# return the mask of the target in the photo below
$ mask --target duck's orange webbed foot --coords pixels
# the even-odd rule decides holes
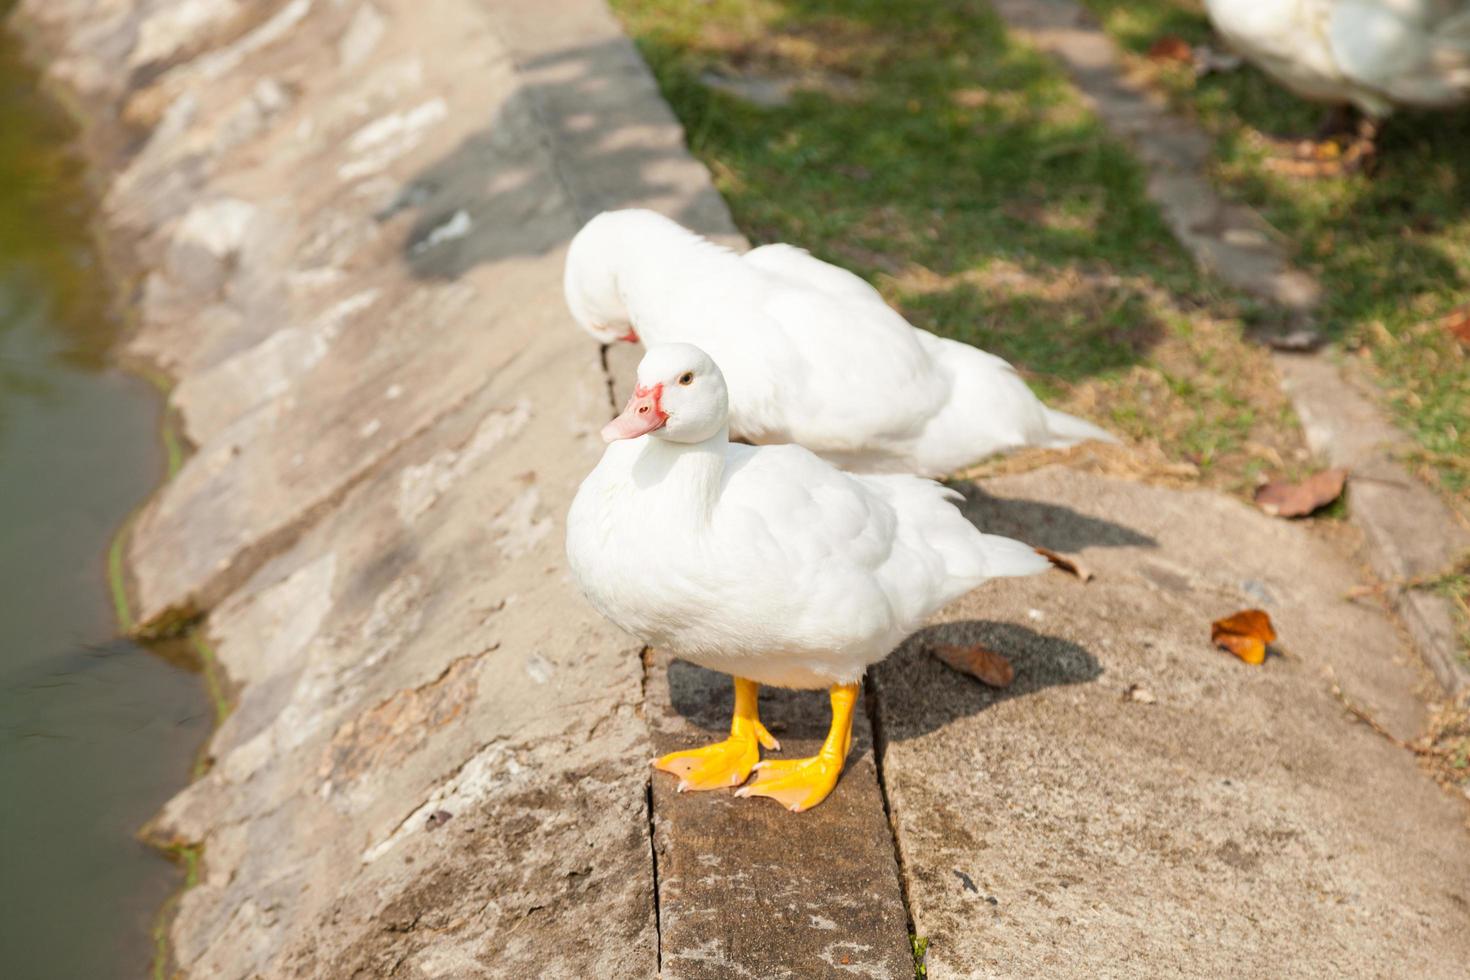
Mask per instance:
[[[859,684],[833,686],[831,693],[833,720],[828,736],[817,756],[801,759],[768,761],[757,764],[755,781],[737,791],[736,795],[742,797],[763,796],[773,799],[793,812],[808,810],[822,802],[835,788],[845,763],[851,740],[851,717],[859,689]]]
[[[678,792],[710,790],[734,787],[744,782],[759,761],[759,747],[779,751],[779,743],[759,721],[757,710],[758,684],[742,678],[735,678],[736,701],[730,737],[720,742],[698,748],[671,753],[653,760],[651,764],[658,769],[680,777]]]

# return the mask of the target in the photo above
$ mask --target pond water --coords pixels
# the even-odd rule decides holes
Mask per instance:
[[[211,726],[210,709],[198,676],[120,637],[107,582],[107,549],[116,530],[164,477],[159,397],[147,383],[118,371],[108,357],[121,325],[108,315],[107,286],[87,236],[89,202],[67,120],[39,92],[14,39],[0,31],[0,976],[13,980],[100,980],[146,976],[152,954],[154,917],[181,880],[181,871],[134,836],[167,797],[187,783],[194,758]]]

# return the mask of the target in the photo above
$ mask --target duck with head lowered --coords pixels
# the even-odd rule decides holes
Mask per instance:
[[[994,453],[1024,446],[1062,447],[1086,440],[1117,441],[1096,425],[1044,406],[1009,363],[984,351],[913,327],[860,277],[786,244],[765,245],[739,255],[654,212],[636,209],[606,212],[590,220],[571,242],[564,274],[565,297],[576,322],[600,341],[684,342],[699,345],[722,366],[729,388],[731,429],[734,436],[756,444],[797,443],[848,471],[946,475]]]
[[[574,576],[591,603],[614,624],[651,645],[735,679],[734,715],[727,740],[655,759],[653,766],[680,777],[679,790],[709,790],[744,785],[736,795],[771,797],[795,812],[817,805],[833,790],[848,754],[852,716],[863,674],[941,607],[991,578],[1034,574],[1050,564],[1022,542],[978,532],[953,504],[956,493],[926,479],[904,475],[856,475],[843,472],[800,446],[749,446],[729,441],[729,392],[720,368],[701,348],[676,343],[651,346],[638,368],[637,387],[625,410],[602,430],[609,447],[577,492],[567,518],[567,554]],[[757,695],[760,685],[830,689],[833,723],[816,757],[760,762],[760,748],[780,748],[758,718]]]

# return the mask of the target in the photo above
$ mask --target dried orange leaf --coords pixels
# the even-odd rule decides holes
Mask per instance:
[[[1214,638],[1216,645],[1235,655],[1246,664],[1259,665],[1264,662],[1266,654],[1266,645],[1256,637],[1231,634],[1222,634]]]
[[[1289,518],[1306,516],[1341,497],[1347,473],[1345,469],[1328,469],[1315,474],[1299,483],[1269,482],[1258,487],[1254,495],[1257,505],[1269,515]]]
[[[1440,325],[1446,330],[1461,344],[1470,346],[1470,307],[1462,307],[1441,318]]]
[[[1052,565],[1079,578],[1084,583],[1090,580],[1093,576],[1092,571],[1082,564],[1079,560],[1042,547],[1034,547],[1036,552],[1049,560]]]
[[[1264,662],[1267,646],[1276,640],[1276,634],[1268,613],[1258,609],[1246,609],[1211,624],[1211,641],[1249,664],[1258,665]]]
[[[1163,35],[1156,39],[1150,46],[1147,53],[1151,60],[1162,62],[1172,62],[1189,63],[1193,62],[1193,52],[1191,46],[1181,38],[1175,35]]]
[[[985,647],[978,645],[961,646],[945,644],[938,644],[932,647],[932,651],[939,660],[954,670],[971,675],[990,686],[998,688],[1008,687],[1014,679],[1014,668],[1006,657]]]

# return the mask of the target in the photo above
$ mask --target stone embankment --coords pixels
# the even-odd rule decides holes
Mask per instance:
[[[489,950],[498,976],[647,976],[657,967],[646,762],[653,750],[642,713],[643,667],[635,645],[603,624],[567,584],[559,523],[577,483],[597,458],[610,395],[598,348],[571,328],[559,302],[562,249],[581,221],[606,206],[653,206],[713,233],[730,232],[729,219],[634,51],[600,3],[475,3],[468,0],[35,2],[17,11],[56,85],[81,112],[102,170],[104,235],[135,283],[136,326],[126,352],[177,379],[169,401],[194,452],[133,524],[127,548],[136,616],[144,628],[166,629],[200,615],[239,701],[210,744],[211,771],[167,805],[148,830],[159,843],[203,846],[202,880],[183,896],[170,936],[178,968],[195,977],[468,975]]]
[[[802,816],[723,794],[676,795],[648,777],[647,758],[723,726],[729,695],[722,679],[643,651],[599,620],[568,581],[560,522],[626,374],[570,325],[559,298],[562,251],[580,222],[604,207],[647,205],[738,245],[729,217],[634,50],[598,0],[21,0],[17,14],[56,86],[88,121],[110,251],[135,287],[129,354],[176,379],[170,402],[194,452],[132,525],[127,548],[135,609],[145,630],[203,629],[231,683],[236,705],[210,742],[208,773],[168,803],[146,831],[156,843],[201,849],[200,882],[183,895],[169,932],[173,967],[186,977],[909,977],[909,931],[927,940],[931,975],[1457,975],[1470,956],[1464,809],[1419,773],[1411,756],[1344,713],[1326,676],[1400,736],[1418,731],[1425,672],[1382,614],[1344,600],[1354,569],[1309,533],[1212,493],[1171,491],[1055,467],[969,491],[969,510],[989,527],[1083,557],[1098,575],[1086,585],[1057,573],[981,590],[941,618],[933,635],[989,643],[1014,657],[1019,680],[999,694],[942,668],[913,640],[875,673],[847,775],[828,804]],[[1291,655],[1250,669],[1208,648],[1208,620],[1251,604],[1270,609]],[[822,732],[821,695],[771,695],[764,715],[791,751]]]

